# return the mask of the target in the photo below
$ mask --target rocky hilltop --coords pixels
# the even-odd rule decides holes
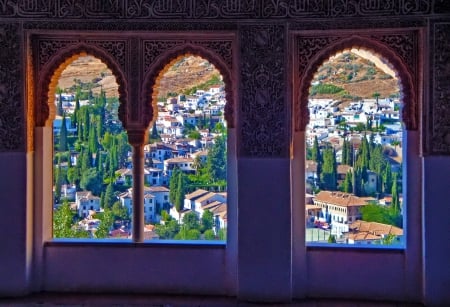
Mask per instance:
[[[371,53],[364,51],[351,49],[353,51],[344,52],[332,57],[321,65],[313,81],[313,85],[325,84],[344,89],[341,92],[332,94],[328,93],[317,93],[313,98],[332,98],[338,100],[355,100],[373,97],[374,93],[379,93],[381,97],[386,97],[397,96],[399,92],[398,81],[393,70],[387,64]]]
[[[200,57],[194,56],[189,56],[169,64],[163,75],[160,79],[158,91],[158,97],[164,98],[170,93],[180,93],[188,91],[202,84],[206,84],[212,80],[221,80],[219,72],[212,64]],[[69,65],[62,73],[58,83],[58,86],[65,91],[71,92],[75,86],[81,82],[90,85],[94,94],[98,94],[102,88],[106,92],[106,97],[111,97],[118,96],[118,85],[110,69],[96,57],[88,56],[79,58]]]
[[[332,57],[320,67],[314,79],[312,84],[330,84],[343,89],[341,93],[316,93],[313,98],[330,98],[345,101],[368,98],[372,98],[374,93],[379,93],[381,98],[398,95],[399,89],[395,74],[389,66],[374,55],[365,51],[352,49],[352,51],[345,52]],[[159,99],[165,99],[168,95],[192,92],[199,85],[208,85],[221,82],[220,73],[215,67],[203,58],[195,56],[187,56],[169,64],[159,81],[158,94]],[[77,83],[81,82],[90,84],[94,94],[98,94],[102,88],[108,97],[118,96],[118,86],[112,73],[100,60],[87,55],[76,60],[62,72],[58,86],[65,91],[71,91]]]

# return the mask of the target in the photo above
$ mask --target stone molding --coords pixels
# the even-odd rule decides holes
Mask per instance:
[[[430,75],[432,76],[431,82],[432,86],[432,101],[426,109],[427,115],[427,124],[425,125],[426,135],[426,144],[425,153],[428,154],[450,155],[450,42],[450,23],[439,23],[433,24],[432,50],[431,69]]]
[[[282,0],[278,1],[266,0],[145,0],[141,1],[125,0],[98,1],[92,0],[73,1],[69,0],[40,1],[36,0],[23,0],[21,1],[4,1],[0,3],[0,15],[4,18],[61,19],[115,19],[134,20],[138,19],[149,20],[200,19],[210,20],[217,19],[256,19],[325,18],[348,17],[425,15],[436,13],[445,13],[450,11],[450,6],[443,0],[349,0],[345,1],[331,0]]]
[[[402,120],[407,130],[418,130],[419,105],[421,101],[418,96],[420,76],[421,72],[418,67],[418,31],[412,30],[387,33],[373,33],[364,32],[349,34],[332,32],[326,33],[316,33],[299,34],[296,39],[296,64],[297,73],[294,94],[298,88],[297,99],[294,105],[295,131],[304,131],[309,121],[308,101],[310,84],[318,68],[330,57],[339,52],[353,48],[365,49],[379,56],[396,71],[404,106],[402,110]]]

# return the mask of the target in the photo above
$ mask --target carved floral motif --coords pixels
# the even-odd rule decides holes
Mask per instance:
[[[434,72],[433,89],[433,99],[429,116],[430,129],[432,133],[428,138],[428,144],[427,149],[430,153],[441,154],[450,154],[450,105],[449,101],[450,93],[450,23],[438,24],[434,25],[434,48],[433,68]]]
[[[23,69],[21,54],[21,45],[22,39],[20,33],[21,30],[18,24],[11,23],[9,24],[0,24],[0,48],[1,52],[0,57],[0,152],[9,151],[20,151],[25,149],[25,143],[24,108],[21,85],[24,80],[22,79]]]
[[[288,157],[289,122],[287,114],[286,95],[285,64],[286,58],[284,50],[285,42],[285,30],[283,26],[274,25],[264,26],[246,26],[241,29],[240,36],[241,51],[240,72],[241,77],[239,90],[241,99],[239,111],[240,115],[240,155],[254,157]]]

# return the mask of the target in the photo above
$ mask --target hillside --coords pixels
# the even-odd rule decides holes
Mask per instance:
[[[372,98],[375,92],[379,93],[381,98],[398,95],[398,84],[393,71],[379,59],[367,52],[353,51],[339,54],[331,58],[320,67],[314,79],[312,84],[329,84],[339,87],[342,91],[335,93],[316,93],[313,98],[331,98],[336,100],[349,101],[366,98]],[[200,57],[189,56],[179,60],[167,69],[160,81],[160,87],[158,93],[159,99],[164,99],[170,94],[186,93],[202,84],[206,86],[221,82],[219,71],[207,61]],[[108,97],[117,96],[117,90],[118,86],[112,73],[103,62],[93,57],[87,56],[76,60],[63,71],[58,86],[63,89],[68,91],[78,82],[91,83],[93,93],[97,95],[102,87]]]
[[[216,81],[220,82],[219,73],[209,62],[199,57],[190,56],[180,60],[172,65],[165,73],[160,81],[159,97],[166,97],[168,93],[181,93],[202,84],[214,83],[211,81]],[[88,84],[92,83],[92,90],[94,94],[98,94],[103,87],[107,97],[111,97],[118,96],[118,86],[114,77],[111,72],[104,63],[92,56],[81,57],[72,63],[63,71],[59,80],[58,85],[61,89],[69,91],[73,90],[75,85],[80,82]]]
[[[331,84],[344,90],[335,94],[323,93],[316,93],[313,98],[332,98],[338,100],[348,101],[367,98],[372,98],[374,93],[379,93],[381,97],[386,97],[395,96],[399,94],[398,81],[395,77],[394,72],[385,64],[381,60],[370,54],[356,51],[357,52],[347,52],[339,54],[331,58],[320,67],[313,81],[313,84]]]

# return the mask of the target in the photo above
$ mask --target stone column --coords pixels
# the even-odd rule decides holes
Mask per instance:
[[[129,142],[132,147],[132,161],[133,167],[132,171],[133,177],[133,181],[132,188],[133,186],[132,197],[133,210],[132,221],[132,238],[134,242],[140,243],[144,241],[144,170],[144,154],[143,147],[144,149],[145,132],[144,130],[132,131],[127,131]]]

